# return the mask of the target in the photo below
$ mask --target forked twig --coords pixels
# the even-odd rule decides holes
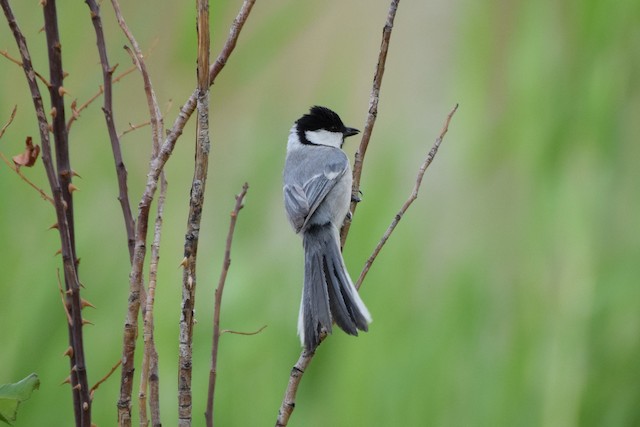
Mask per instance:
[[[241,193],[236,196],[236,203],[230,215],[231,219],[227,236],[223,264],[218,284],[215,292],[212,347],[211,364],[209,379],[207,405],[205,416],[207,427],[213,427],[214,422],[213,411],[213,407],[215,392],[215,388],[217,373],[217,364],[219,343],[219,339],[221,334],[220,327],[220,317],[222,298],[227,275],[231,262],[231,247],[237,219],[239,212],[243,207],[244,199],[248,189],[248,183],[244,183]],[[264,327],[253,333],[239,333],[245,335],[251,335],[256,334],[264,329]]]

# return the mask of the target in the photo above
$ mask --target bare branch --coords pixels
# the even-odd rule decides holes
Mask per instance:
[[[215,391],[215,386],[217,374],[217,363],[220,333],[220,317],[222,298],[227,275],[231,262],[231,247],[237,219],[239,212],[243,207],[244,199],[248,189],[248,183],[244,183],[241,193],[236,196],[236,203],[230,215],[231,218],[226,243],[224,259],[218,285],[215,291],[212,351],[208,390],[207,407],[205,414],[206,423],[207,427],[213,427],[214,423],[214,418],[213,407]],[[251,335],[256,334],[264,329],[264,327],[253,333],[240,333],[244,335]]]
[[[370,96],[369,109],[359,148],[356,152],[353,170],[353,175],[352,194],[356,196],[360,193],[360,180],[365,156],[377,116],[380,90],[385,67],[388,50],[395,17],[398,6],[400,0],[392,0],[390,5],[386,22],[383,28],[382,38],[377,65]],[[342,247],[344,246],[357,205],[358,197],[353,197],[350,208],[351,216],[345,220],[340,233]]]
[[[132,256],[132,270],[130,276],[130,287],[129,302],[123,336],[123,344],[121,384],[120,398],[118,403],[119,421],[120,425],[129,426],[131,422],[131,397],[133,384],[134,360],[138,322],[137,318],[140,307],[140,299],[145,294],[142,282],[142,271],[144,262],[149,210],[152,196],[146,201],[144,194],[139,206],[139,215],[135,233],[135,243]],[[130,52],[134,63],[141,73],[151,119],[152,133],[152,161],[157,158],[163,131],[163,123],[155,93],[144,61],[144,57],[138,44],[123,18],[118,1],[112,0],[111,2],[119,24],[132,46],[133,52]],[[157,185],[157,181],[161,174],[160,169],[153,183],[153,193]],[[147,340],[146,345],[153,345],[153,340]],[[152,354],[156,349],[150,350],[146,354]]]
[[[0,139],[3,136],[7,128],[10,126],[14,119],[16,115],[17,111],[17,105],[15,105],[14,108],[13,108],[9,118],[5,125],[0,129]]]
[[[154,232],[154,238],[151,249],[151,256],[149,272],[149,285],[145,304],[143,332],[144,346],[144,352],[142,364],[139,392],[140,418],[140,426],[147,427],[148,421],[146,407],[146,398],[147,386],[149,389],[149,406],[151,414],[151,425],[155,427],[160,426],[159,386],[158,363],[158,355],[155,344],[154,333],[154,319],[153,312],[157,279],[157,272],[160,253],[160,245],[165,197],[167,189],[167,183],[163,171],[160,177],[160,192],[158,197],[156,218]]]
[[[436,139],[430,151],[419,169],[415,184],[411,194],[394,218],[392,222],[384,234],[380,241],[367,261],[355,285],[357,289],[359,289],[371,266],[397,225],[413,202],[417,199],[419,190],[426,170],[433,160],[446,133],[447,133],[449,124],[458,107],[457,103],[447,117],[440,134]]]
[[[23,63],[21,61],[14,58],[5,50],[0,50],[0,55],[4,56],[6,58],[10,61],[21,67],[23,67]],[[50,84],[45,77],[44,77],[38,72],[34,70],[35,75],[46,85],[44,86],[50,87]]]
[[[97,390],[98,389],[100,385],[106,381],[115,371],[121,364],[121,360],[118,360],[118,361],[109,371],[106,375],[102,378],[93,386],[91,388],[89,393],[92,399],[93,399],[93,395],[96,389]]]
[[[220,331],[220,335],[227,333],[239,335],[249,336],[256,335],[263,331],[267,326],[268,325],[263,325],[262,327],[255,331],[251,332],[244,332],[226,329]]]
[[[119,134],[119,138],[121,138],[125,135],[139,129],[143,127],[149,126],[151,124],[151,120],[150,120],[137,124],[135,124],[129,123],[129,128],[125,130],[121,133]],[[169,100],[169,101],[165,110],[165,113],[163,117],[164,118],[170,109],[172,105],[172,100]]]
[[[4,154],[5,153],[0,152],[0,157],[4,162],[10,168],[25,182],[38,192],[42,198],[50,203],[55,206],[54,200],[41,188],[34,183],[21,172],[20,168],[16,166],[13,162],[9,161]]]
[[[209,0],[197,0],[196,4],[197,14],[197,35],[198,39],[197,62],[197,128],[194,173],[191,188],[187,229],[185,234],[184,255],[186,262],[183,270],[181,315],[180,320],[179,347],[178,408],[178,426],[183,427],[192,426],[192,392],[191,388],[192,370],[192,344],[196,290],[197,281],[196,270],[201,217],[203,208],[207,176],[210,147],[209,128],[209,75],[210,45],[209,22]]]

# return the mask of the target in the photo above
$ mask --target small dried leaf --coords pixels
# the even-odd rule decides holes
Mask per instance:
[[[39,155],[40,151],[40,147],[37,145],[33,145],[31,136],[26,138],[25,145],[25,151],[19,155],[13,156],[13,161],[18,167],[23,166],[30,167],[34,165]]]

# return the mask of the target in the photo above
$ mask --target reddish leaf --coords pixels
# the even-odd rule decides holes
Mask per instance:
[[[13,161],[17,167],[22,166],[30,167],[34,165],[39,155],[40,151],[40,147],[37,145],[34,146],[32,143],[32,138],[28,136],[25,143],[26,147],[24,152],[20,154],[13,157]]]

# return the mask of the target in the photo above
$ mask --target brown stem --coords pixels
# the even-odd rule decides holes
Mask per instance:
[[[220,317],[222,297],[227,275],[231,262],[231,247],[238,215],[243,206],[244,201],[248,188],[248,183],[244,183],[241,193],[236,196],[236,202],[234,208],[230,214],[231,218],[226,242],[224,259],[218,285],[215,291],[214,310],[212,351],[208,390],[207,407],[205,414],[206,423],[207,427],[213,427],[214,423],[214,406],[215,386],[217,374],[217,363],[220,333]]]
[[[68,146],[66,142],[66,130],[64,124],[64,106],[61,102],[62,93],[59,89],[62,81],[62,71],[55,5],[55,1],[49,0],[44,8],[45,26],[49,55],[50,72],[55,81],[50,82],[55,88],[55,93],[52,93],[52,103],[57,107],[56,116],[63,120],[54,119],[53,127],[56,144],[58,171],[53,165],[49,133],[49,126],[25,37],[20,30],[7,0],[0,0],[0,3],[21,55],[22,64],[31,94],[38,123],[42,149],[42,159],[54,202],[60,238],[67,300],[66,304],[70,307],[71,323],[68,327],[70,345],[73,350],[70,359],[72,370],[71,381],[76,425],[89,427],[91,423],[91,406],[84,355],[80,290],[73,238],[70,199],[66,199],[64,195],[69,193],[68,186],[61,188],[62,179],[70,183],[71,173],[68,160]]]
[[[153,178],[152,187],[149,182],[150,176],[142,199],[139,205],[139,215],[136,228],[132,260],[132,270],[130,276],[130,287],[129,302],[123,335],[123,348],[120,398],[118,402],[119,424],[125,426],[131,426],[131,397],[133,385],[134,359],[138,322],[137,318],[141,303],[141,299],[146,300],[145,291],[143,285],[142,273],[146,251],[145,247],[147,236],[150,205],[157,186],[158,180],[162,173],[160,168]],[[119,24],[132,46],[134,52],[130,52],[134,63],[141,73],[151,119],[152,131],[152,164],[158,155],[163,129],[163,124],[156,97],[140,48],[123,17],[117,0],[112,0],[111,2]],[[155,349],[150,349],[144,353],[148,356],[155,353]],[[142,417],[146,415],[146,406],[140,409]],[[145,345],[154,345],[153,340],[146,340]],[[143,316],[146,316],[146,303],[143,309]]]
[[[147,426],[148,422],[146,408],[146,396],[147,386],[149,389],[149,407],[151,414],[151,426],[156,427],[161,426],[160,417],[158,361],[158,354],[155,346],[153,309],[155,300],[155,293],[157,281],[157,271],[159,260],[160,243],[167,184],[163,171],[160,177],[160,191],[157,204],[157,212],[154,231],[154,238],[151,249],[151,256],[149,272],[149,283],[144,313],[143,337],[144,341],[144,353],[139,391],[140,413],[140,426]]]
[[[209,129],[209,61],[210,40],[209,31],[209,5],[208,0],[197,0],[197,33],[198,37],[197,70],[197,128],[194,172],[190,196],[189,210],[184,249],[184,264],[182,288],[182,301],[180,322],[179,345],[178,410],[178,426],[183,427],[191,426],[192,420],[192,392],[191,388],[192,372],[192,344],[195,302],[197,280],[196,269],[200,227],[208,170],[208,164],[210,148]]]
[[[357,196],[360,191],[360,182],[364,160],[378,112],[379,97],[382,80],[384,74],[387,55],[395,17],[399,2],[399,0],[392,0],[389,9],[386,21],[383,28],[381,45],[370,97],[368,113],[360,144],[355,156],[353,171],[353,175],[352,194]],[[345,220],[340,234],[341,238],[341,246],[344,246],[357,206],[358,197],[354,197],[350,207],[351,216]]]
[[[117,176],[119,191],[118,199],[121,205],[124,220],[130,259],[132,262],[135,237],[134,229],[135,225],[129,199],[127,180],[127,172],[122,155],[120,141],[116,131],[115,121],[113,113],[112,92],[112,79],[114,69],[109,64],[105,39],[100,14],[100,7],[95,0],[85,0],[91,12],[91,18],[96,36],[96,42],[102,68],[103,78],[103,85],[100,89],[104,91],[103,107],[102,107],[110,140]],[[90,102],[86,102],[85,108]],[[71,119],[68,126],[68,128],[71,124]],[[82,106],[78,112],[82,111]]]

